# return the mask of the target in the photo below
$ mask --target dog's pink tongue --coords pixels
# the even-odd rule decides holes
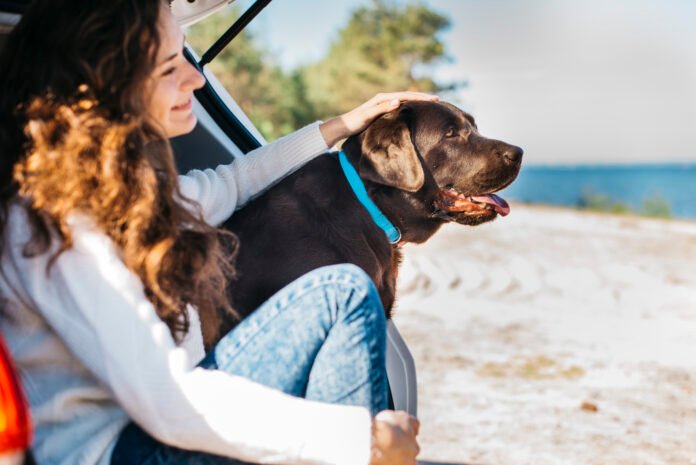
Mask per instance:
[[[498,214],[505,216],[509,214],[510,208],[507,202],[502,198],[494,194],[489,194],[481,196],[473,196],[472,200],[477,201],[476,202],[489,204],[493,206]]]

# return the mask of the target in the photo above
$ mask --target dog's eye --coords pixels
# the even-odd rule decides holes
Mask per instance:
[[[445,137],[452,138],[450,137],[454,137],[458,135],[458,132],[454,129],[456,128],[449,128],[445,134]]]

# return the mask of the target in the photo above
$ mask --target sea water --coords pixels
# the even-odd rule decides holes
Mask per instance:
[[[582,207],[590,200],[604,199],[611,204],[620,204],[636,212],[645,211],[646,202],[657,202],[668,207],[672,216],[679,218],[696,219],[696,163],[672,163],[668,164],[598,165],[554,166],[548,165],[524,166],[515,182],[500,193],[505,199],[524,202],[576,207]]]

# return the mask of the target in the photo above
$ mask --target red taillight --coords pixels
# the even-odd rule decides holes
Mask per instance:
[[[0,454],[7,452],[27,449],[31,441],[31,425],[27,405],[16,373],[13,366],[7,349],[0,335]]]

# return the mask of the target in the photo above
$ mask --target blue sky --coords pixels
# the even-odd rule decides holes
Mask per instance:
[[[452,98],[476,117],[482,134],[519,144],[525,149],[527,163],[587,163],[650,161],[696,161],[696,0],[426,0],[426,4],[451,18],[453,26],[442,35],[451,61],[433,67],[434,74],[443,80],[468,80],[471,86]],[[339,27],[347,21],[350,11],[368,0],[274,0],[253,26],[258,37],[277,54],[278,59],[286,68],[321,57]]]

